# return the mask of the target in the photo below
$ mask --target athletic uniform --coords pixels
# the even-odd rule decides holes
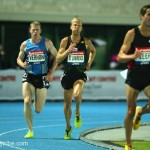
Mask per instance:
[[[46,81],[45,77],[49,71],[49,53],[46,48],[45,44],[45,40],[47,40],[43,37],[39,43],[35,44],[31,43],[29,38],[27,41],[26,39],[26,54],[25,58],[27,62],[27,67],[23,76],[22,82],[28,82],[32,84],[35,88],[47,88],[49,87],[49,83],[50,82]]]
[[[66,58],[63,63],[64,65],[64,73],[62,77],[61,78],[61,84],[64,89],[68,90],[73,88],[73,84],[76,83],[74,82],[80,79],[84,81],[85,83],[87,80],[87,76],[85,72],[86,70],[86,65],[88,61],[88,53],[85,44],[84,38],[82,37],[81,36],[80,42],[75,46],[73,50]],[[72,42],[71,39],[71,37],[68,37],[68,40],[66,50]]]
[[[142,90],[149,85],[150,85],[150,37],[146,37],[142,36],[137,26],[137,28],[133,29],[135,30],[135,35],[134,40],[131,46],[131,48],[129,52],[131,54],[133,54],[135,51],[137,49],[141,51],[142,51],[142,53],[141,57],[131,61],[128,64],[128,69],[127,78],[125,82],[126,83],[135,89],[139,90],[140,91]]]

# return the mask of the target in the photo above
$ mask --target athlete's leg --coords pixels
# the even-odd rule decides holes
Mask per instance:
[[[148,113],[150,113],[150,86],[147,86],[144,90],[145,95],[148,97],[148,105],[147,103],[144,107],[143,106],[141,111],[139,111],[138,115],[139,113],[139,117],[141,117],[141,115]]]
[[[40,88],[42,89],[37,88],[35,92],[35,93],[34,108],[36,113],[40,113],[41,112],[46,100],[47,92],[47,88]]]
[[[71,107],[72,103],[72,98],[73,90],[72,89],[70,90],[64,90],[64,111],[66,122],[66,128],[68,131],[71,127],[70,121],[72,113]]]
[[[150,86],[148,86],[143,90],[145,94],[148,98],[148,104],[147,104],[143,107],[138,106],[137,108],[136,106],[136,111],[133,121],[133,129],[136,130],[140,127],[141,122],[141,118],[143,114],[150,113]]]
[[[84,86],[84,83],[86,83],[82,80],[78,80],[74,83],[73,90],[73,95],[76,102],[76,113],[75,111],[76,115],[80,115],[80,105],[82,101],[82,94]]]
[[[31,104],[33,95],[35,91],[35,88],[32,86],[33,85],[27,82],[24,82],[22,86],[22,91],[24,99],[24,113],[28,127],[30,131],[34,130],[32,128],[32,117],[33,119],[32,115]]]
[[[126,89],[127,105],[127,111],[124,121],[125,127],[126,143],[127,145],[131,145],[131,138],[132,130],[133,118],[135,113],[136,105],[136,100],[138,96],[139,92],[139,91],[134,89],[128,85],[126,85]]]

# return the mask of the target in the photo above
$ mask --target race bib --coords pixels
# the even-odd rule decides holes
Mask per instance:
[[[40,62],[45,61],[45,58],[44,51],[40,50],[41,51],[36,50],[35,51],[29,52],[28,59],[29,62]]]
[[[141,48],[137,50],[143,51],[142,52],[141,57],[136,59],[135,58],[135,63],[138,64],[142,65],[146,64],[150,64],[150,48]]]
[[[79,65],[83,64],[85,59],[84,56],[84,51],[77,51],[70,53],[68,56],[67,63],[74,65]]]

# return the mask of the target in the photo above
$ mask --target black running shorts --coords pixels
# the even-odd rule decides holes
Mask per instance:
[[[150,85],[150,72],[149,70],[145,71],[137,70],[128,69],[127,78],[125,82],[125,83],[129,85],[135,89],[141,91],[145,89],[146,87]]]
[[[75,81],[79,80],[79,79],[84,81],[85,83],[87,80],[87,76],[85,72],[70,72],[68,73],[64,73],[60,80],[61,80],[61,84],[63,88],[67,90],[72,89],[75,82]]]
[[[36,88],[41,88],[39,89],[43,88],[47,88],[48,89],[50,85],[48,81],[46,81],[46,76],[44,75],[45,76],[41,75],[35,75],[24,73],[22,80],[22,82],[26,82],[30,83]]]

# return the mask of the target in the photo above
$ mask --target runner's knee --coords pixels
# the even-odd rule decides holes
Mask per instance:
[[[80,93],[74,93],[74,98],[75,100],[79,100],[83,98],[82,97]]]
[[[41,108],[35,108],[35,112],[39,114],[42,110]]]
[[[135,109],[130,109],[129,111],[128,109],[127,115],[129,118],[133,118],[135,114]]]
[[[31,105],[31,101],[27,99],[24,100],[24,105],[26,106],[30,106]]]
[[[64,105],[66,109],[70,109],[72,103],[70,102],[65,101]]]

